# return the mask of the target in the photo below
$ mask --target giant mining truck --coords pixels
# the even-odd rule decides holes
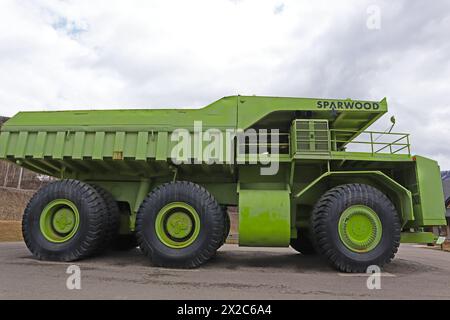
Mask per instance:
[[[0,158],[41,174],[59,178],[38,191],[28,203],[23,216],[23,235],[26,245],[35,257],[43,260],[72,261],[93,256],[112,246],[127,248],[139,247],[155,266],[178,268],[195,268],[208,261],[225,242],[230,229],[230,220],[225,208],[238,207],[239,245],[257,247],[290,247],[303,254],[320,254],[333,266],[343,272],[365,272],[369,266],[383,266],[393,259],[401,243],[434,243],[436,236],[424,230],[446,224],[444,202],[440,172],[437,162],[411,153],[409,134],[367,131],[369,127],[388,111],[386,98],[379,102],[369,101],[246,96],[229,96],[200,109],[157,109],[21,112],[2,125],[0,135]]]

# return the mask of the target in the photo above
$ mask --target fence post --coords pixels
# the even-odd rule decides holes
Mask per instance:
[[[3,186],[5,187],[7,186],[8,178],[10,167],[11,164],[10,163],[6,163],[7,167],[6,168],[5,176]]]
[[[20,170],[19,178],[18,183],[17,189],[21,189],[21,185],[23,174],[23,167],[21,167]]]

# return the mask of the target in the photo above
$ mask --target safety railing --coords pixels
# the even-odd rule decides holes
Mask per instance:
[[[237,138],[238,146],[238,154],[243,155],[259,154],[263,153],[284,155],[295,154],[327,154],[332,151],[343,152],[358,152],[371,153],[372,155],[381,154],[397,154],[410,155],[411,153],[409,134],[371,131],[365,131],[361,132],[351,130],[329,129],[325,126],[316,125],[307,127],[295,126],[291,133],[281,132],[274,133],[268,132],[246,132]]]
[[[360,133],[357,131],[348,130],[330,129],[331,137],[331,146],[334,151],[345,151],[368,152],[372,153],[373,155],[378,154],[403,154],[410,155],[411,153],[409,134],[371,131],[364,131]]]

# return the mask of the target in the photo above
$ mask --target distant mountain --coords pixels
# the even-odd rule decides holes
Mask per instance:
[[[442,170],[441,175],[443,181],[447,180],[450,180],[450,171],[443,171]]]
[[[10,119],[8,117],[4,117],[0,116],[0,126],[5,122],[8,120]]]

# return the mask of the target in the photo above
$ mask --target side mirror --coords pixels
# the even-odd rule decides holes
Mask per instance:
[[[394,127],[396,123],[395,115],[394,117],[393,115],[390,119],[392,125],[388,132],[389,133],[391,133],[393,128],[394,128]]]
[[[395,116],[392,116],[390,119],[391,122],[394,126],[396,124],[396,120]]]

